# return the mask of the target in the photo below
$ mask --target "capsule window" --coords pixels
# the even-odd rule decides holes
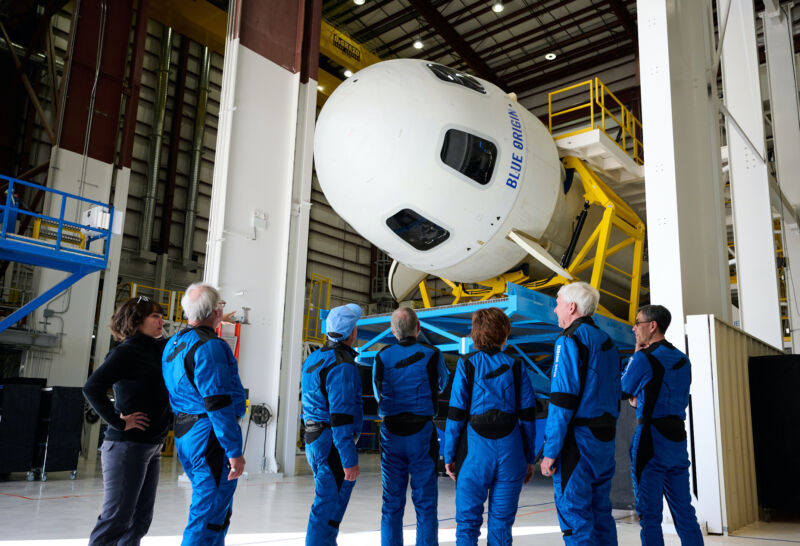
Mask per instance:
[[[477,79],[464,73],[443,65],[432,63],[427,63],[427,67],[441,80],[450,83],[454,83],[478,92],[482,94],[486,94],[486,90]]]
[[[423,251],[431,249],[448,239],[450,234],[448,230],[425,218],[416,212],[410,209],[403,209],[398,212],[386,220],[387,226],[396,234],[416,249]]]
[[[446,132],[440,156],[442,161],[447,165],[482,185],[488,184],[491,179],[497,154],[497,146],[490,141],[456,129],[451,129]]]

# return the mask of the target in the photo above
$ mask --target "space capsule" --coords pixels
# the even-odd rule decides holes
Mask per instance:
[[[506,272],[531,259],[530,245],[522,246],[509,235],[517,232],[546,254],[537,261],[556,263],[552,256],[560,256],[570,241],[574,220],[583,205],[582,190],[565,180],[557,149],[545,125],[494,84],[427,60],[399,59],[372,64],[344,81],[326,102],[317,120],[314,147],[316,172],[324,194],[335,211],[365,238],[395,259],[390,282],[395,297],[402,297],[428,273],[458,282],[477,282]]]

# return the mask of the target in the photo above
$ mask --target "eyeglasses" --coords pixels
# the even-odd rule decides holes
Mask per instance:
[[[142,302],[150,302],[150,299],[146,296],[139,296],[137,301],[136,303],[138,304]]]
[[[654,322],[654,320],[643,320],[641,321],[637,319],[634,323],[634,326],[638,326],[640,324]]]

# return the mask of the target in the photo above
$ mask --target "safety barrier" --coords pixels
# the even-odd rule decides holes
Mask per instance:
[[[642,123],[631,112],[597,77],[548,93],[548,113],[549,129],[552,134],[554,121],[559,117],[575,112],[587,111],[581,117],[588,115],[588,125],[554,137],[557,140],[598,129],[611,139],[639,165],[643,165]],[[571,107],[554,112],[552,107],[554,98],[584,87],[588,90],[588,101]],[[617,138],[610,136],[609,131],[615,128],[621,129]]]

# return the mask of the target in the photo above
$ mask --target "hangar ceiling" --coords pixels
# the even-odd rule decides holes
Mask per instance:
[[[539,117],[547,116],[547,92],[596,75],[624,102],[636,113],[640,97],[637,70],[638,38],[636,0],[503,0],[503,11],[497,13],[492,9],[498,0],[367,0],[360,6],[349,0],[323,0],[323,19],[384,59],[414,57],[434,61],[473,73],[517,94],[520,102]],[[344,68],[322,55],[320,67],[343,79]],[[795,24],[795,50],[800,44],[800,25]],[[763,0],[755,0],[756,13],[764,10]],[[800,16],[800,8],[794,7],[793,14],[796,23]],[[414,48],[413,44],[418,39],[424,46],[420,49]],[[764,43],[759,31],[759,48]]]

